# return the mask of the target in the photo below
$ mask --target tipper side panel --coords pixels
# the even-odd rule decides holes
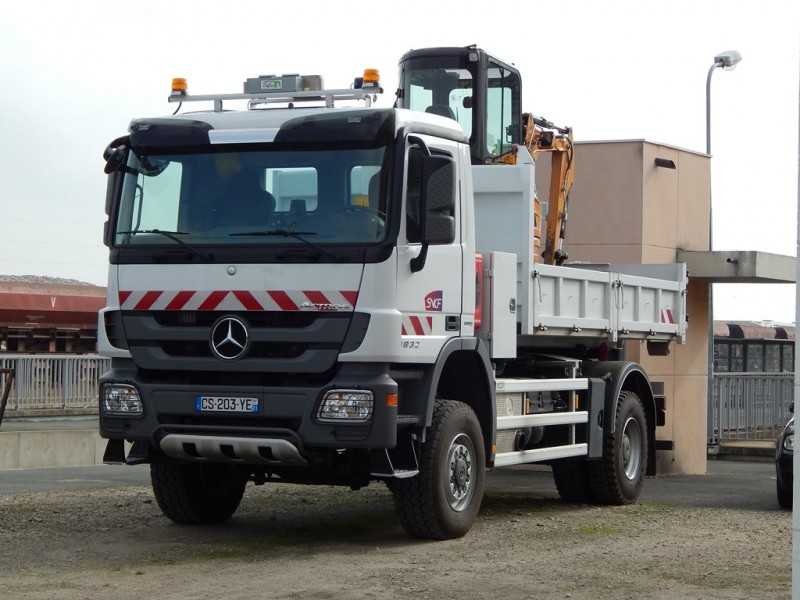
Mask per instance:
[[[534,166],[528,154],[521,148],[517,165],[473,165],[476,249],[482,253],[487,265],[492,251],[516,255],[516,305],[518,333],[525,336],[579,340],[603,338],[614,343],[625,338],[685,342],[686,267],[682,264],[640,265],[577,264],[560,266],[548,265],[535,261]]]

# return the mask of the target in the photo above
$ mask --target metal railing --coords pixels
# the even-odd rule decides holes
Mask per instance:
[[[793,400],[794,388],[794,373],[714,373],[714,395],[708,411],[708,444],[714,444],[736,440],[761,441],[773,441],[778,439],[783,428],[790,417],[789,406]]]
[[[36,355],[5,355],[0,355],[0,391],[8,385],[9,389],[6,408],[8,417],[14,411],[49,409],[70,409],[96,407],[99,377],[110,368],[110,359],[94,355],[60,355],[56,356]]]
[[[5,355],[0,355],[0,394],[5,395],[5,410],[8,417],[14,411],[52,409],[96,409],[99,377],[110,368],[110,359],[94,355]],[[790,414],[789,407],[794,395],[794,373],[715,373],[714,378],[714,398],[708,410],[708,444],[715,444],[731,440],[777,440]]]
[[[14,377],[15,372],[13,369],[5,368],[0,368],[0,394],[0,425],[2,422]]]

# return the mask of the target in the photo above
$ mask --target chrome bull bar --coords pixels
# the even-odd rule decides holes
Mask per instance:
[[[302,456],[298,447],[288,440],[277,438],[234,437],[226,436],[169,433],[160,440],[159,447],[166,454],[176,459],[227,463],[287,465],[298,466],[308,465],[308,461]]]

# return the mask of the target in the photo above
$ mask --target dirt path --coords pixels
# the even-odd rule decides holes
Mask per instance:
[[[427,598],[468,600],[490,598],[572,599],[718,599],[789,598],[791,585],[791,512],[687,508],[645,503],[627,507],[598,507],[561,504],[557,499],[516,492],[488,492],[477,524],[464,539],[445,542],[422,542],[407,538],[395,520],[390,493],[378,484],[357,492],[335,488],[271,485],[249,488],[238,512],[226,525],[185,528],[163,518],[148,486],[5,496],[0,499],[0,595],[5,598],[235,598],[362,599]]]

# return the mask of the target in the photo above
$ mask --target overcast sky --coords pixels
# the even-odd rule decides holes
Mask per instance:
[[[712,170],[714,249],[757,250],[795,256],[797,235],[798,132],[800,53],[800,3],[769,0],[719,3],[677,0],[671,2],[621,1],[513,1],[494,3],[407,0],[401,3],[307,2],[101,1],[6,3],[0,16],[0,274],[52,275],[105,285],[107,251],[101,243],[105,186],[101,153],[110,140],[125,133],[131,118],[172,113],[174,106],[166,103],[171,77],[187,77],[191,94],[239,92],[245,78],[267,73],[322,74],[327,87],[346,87],[367,67],[379,68],[387,94],[378,105],[392,104],[398,58],[410,48],[475,44],[518,67],[522,72],[524,110],[573,127],[576,140],[645,139],[699,152],[706,151],[705,84],[715,54],[737,49],[744,59],[734,71],[716,70],[712,78]],[[795,286],[715,286],[715,318],[795,321]]]

